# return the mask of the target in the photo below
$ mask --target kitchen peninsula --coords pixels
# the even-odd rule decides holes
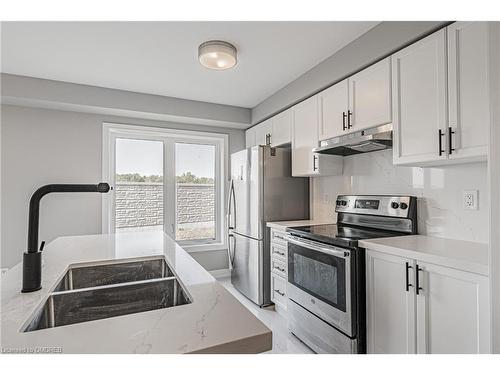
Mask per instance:
[[[56,352],[69,353],[256,353],[272,350],[272,332],[216,281],[213,277],[173,240],[162,232],[136,232],[105,235],[96,235],[60,237],[45,247],[42,271],[42,289],[32,293],[21,293],[22,267],[21,262],[2,276],[1,345],[3,352],[36,352],[50,348],[57,348]],[[116,261],[146,259],[153,257],[163,257],[189,297],[190,303],[177,306],[50,328],[24,332],[28,324],[43,305],[52,291],[70,267],[82,263],[96,264]]]

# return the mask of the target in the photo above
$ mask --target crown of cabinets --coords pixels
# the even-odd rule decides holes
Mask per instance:
[[[389,57],[344,80],[319,93],[320,113],[319,141],[362,130],[368,128],[392,122],[391,93],[391,61]]]
[[[313,153],[312,149],[319,146],[320,141],[393,122],[393,164],[425,166],[485,160],[487,155],[490,117],[489,78],[490,25],[486,22],[456,22],[345,79],[246,131],[247,147],[255,145],[269,145],[275,147],[290,143],[292,148],[292,175],[297,176],[316,176],[341,174],[343,161],[340,157]]]
[[[292,148],[292,176],[321,176],[342,174],[343,168],[343,160],[340,156],[312,153],[313,148],[318,147],[321,140],[391,122],[391,63],[389,57],[317,94],[299,103],[287,110],[247,130],[247,147],[254,145],[270,145],[274,147],[290,143]]]
[[[394,164],[423,166],[439,164],[486,160],[490,117],[489,106],[489,25],[485,22],[456,22],[394,54],[392,58],[392,88],[394,143]]]

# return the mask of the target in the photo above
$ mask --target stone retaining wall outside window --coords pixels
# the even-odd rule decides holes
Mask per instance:
[[[116,228],[146,227],[163,225],[163,183],[158,183],[121,182],[116,184],[115,188],[116,202]],[[215,197],[213,184],[188,184],[182,183],[177,185],[177,220],[178,224],[206,222],[214,221],[214,201]]]

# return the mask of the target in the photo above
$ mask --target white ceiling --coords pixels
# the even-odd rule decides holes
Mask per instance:
[[[90,85],[246,107],[253,107],[376,25],[376,22],[38,22],[2,22],[1,72]],[[235,68],[224,71],[208,70],[199,64],[197,58],[197,48],[203,41],[219,38],[234,44],[238,49],[238,63]]]

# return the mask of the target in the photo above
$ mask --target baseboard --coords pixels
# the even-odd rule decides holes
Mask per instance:
[[[231,274],[229,269],[228,268],[226,269],[220,269],[209,271],[209,272],[213,277],[218,278],[229,277],[230,275]]]
[[[275,311],[285,318],[289,318],[288,317],[287,309],[277,304],[275,304],[274,307]]]

